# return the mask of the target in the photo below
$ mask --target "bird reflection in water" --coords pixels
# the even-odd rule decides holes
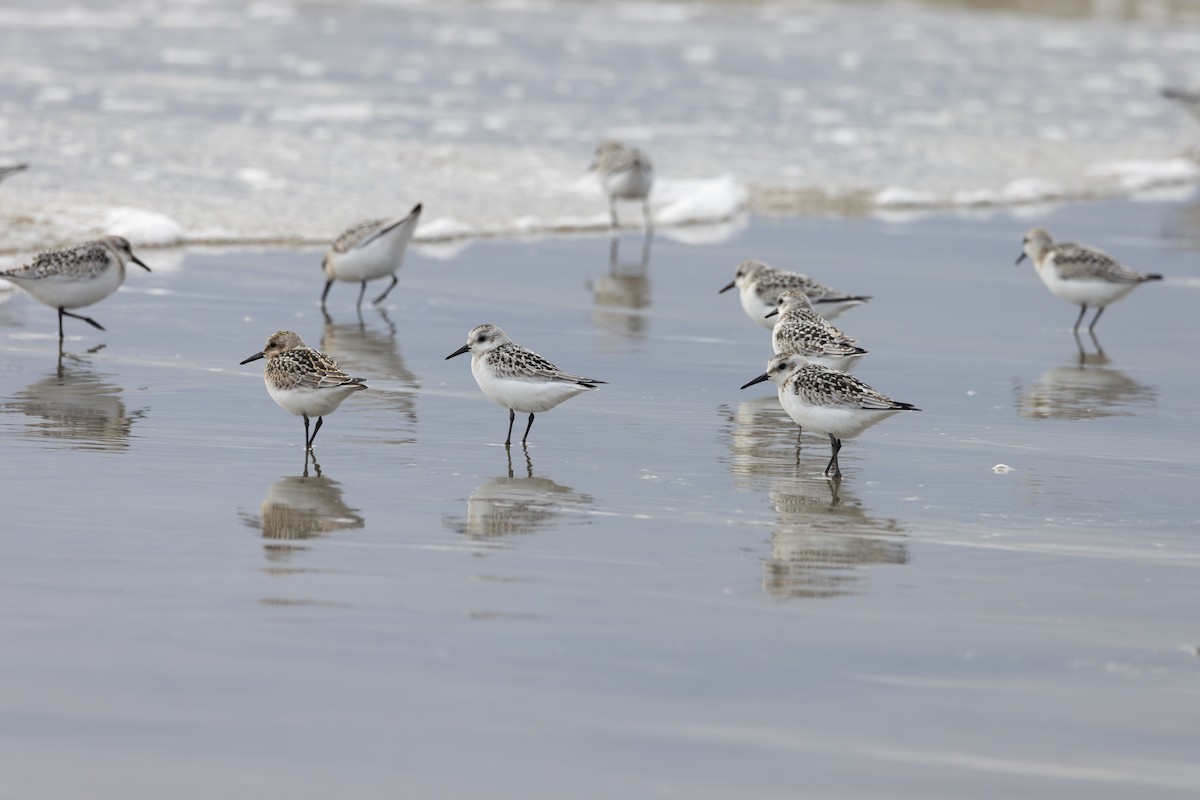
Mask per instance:
[[[823,598],[857,592],[865,567],[906,564],[909,560],[906,535],[898,520],[870,515],[855,495],[842,488],[840,480],[817,479],[800,474],[796,460],[796,427],[773,396],[749,400],[728,413],[732,457],[729,464],[737,488],[760,493],[765,489],[777,517],[771,537],[771,555],[763,561],[763,589],[770,595],[783,598]]]
[[[1138,382],[1113,367],[1094,334],[1089,337],[1095,351],[1089,351],[1083,339],[1076,334],[1077,354],[1069,365],[1049,369],[1029,384],[1017,386],[1021,415],[1036,419],[1093,419],[1115,416],[1134,416],[1139,407],[1153,406],[1159,397],[1156,390]]]
[[[343,369],[353,374],[372,375],[372,389],[377,389],[367,399],[373,402],[382,402],[390,409],[398,411],[413,426],[417,421],[415,395],[407,390],[419,388],[419,382],[416,376],[406,368],[396,336],[396,327],[383,308],[377,308],[372,316],[378,317],[381,324],[369,324],[360,310],[352,322],[338,323],[326,312],[324,316],[325,324],[320,349],[336,360]],[[391,390],[379,384],[384,381],[392,381],[401,384],[401,390]]]
[[[70,442],[75,449],[120,451],[127,450],[134,421],[142,419],[146,413],[145,409],[128,412],[122,398],[122,388],[109,382],[109,377],[96,372],[77,356],[61,357],[54,372],[13,395],[2,407],[9,413],[19,413],[31,418],[23,432],[26,437],[46,437]]]
[[[561,485],[550,479],[533,476],[533,464],[527,448],[522,447],[524,462],[521,471],[525,475],[518,477],[514,470],[512,448],[506,447],[508,462],[507,475],[493,478],[478,486],[467,499],[467,518],[445,517],[444,526],[474,540],[488,540],[515,534],[535,533],[554,528],[571,519],[578,523],[590,523],[591,518],[582,512],[594,502],[592,497]]]
[[[589,286],[593,293],[596,308],[594,319],[598,328],[624,337],[639,339],[646,335],[647,317],[638,311],[650,305],[650,283],[648,274],[652,237],[648,232],[643,238],[639,261],[621,263],[619,255],[620,239],[614,234],[610,240],[608,274],[598,278]]]
[[[285,477],[271,485],[262,503],[259,515],[243,513],[242,517],[247,526],[261,531],[268,560],[285,561],[295,552],[307,549],[296,542],[327,535],[339,531],[364,528],[365,522],[358,510],[345,505],[340,483],[322,474],[314,459],[315,474],[308,474],[307,465],[304,475]]]

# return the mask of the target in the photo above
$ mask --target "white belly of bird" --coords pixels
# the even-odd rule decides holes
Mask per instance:
[[[88,306],[106,298],[120,287],[123,277],[121,272],[116,266],[109,266],[96,278],[85,280],[75,280],[54,277],[31,280],[18,279],[13,281],[38,301],[53,308],[75,309]]]
[[[844,356],[812,355],[804,354],[805,359],[811,363],[847,372],[854,366],[861,357],[861,354],[856,354]]]
[[[605,174],[604,179],[604,186],[608,194],[623,199],[640,199],[647,196],[653,183],[652,173],[636,168],[620,172]]]
[[[1091,308],[1103,307],[1123,297],[1136,287],[1138,283],[1116,283],[1095,279],[1077,279],[1065,280],[1061,278],[1051,256],[1046,258],[1038,273],[1044,283],[1053,294],[1063,300],[1074,305],[1085,305]]]
[[[792,419],[804,430],[816,433],[830,433],[839,439],[848,439],[857,437],[866,430],[898,412],[898,410],[869,410],[850,407],[826,406],[817,406],[804,403],[793,392],[780,390],[779,395],[780,403]]]
[[[366,246],[340,254],[335,254],[332,260],[333,278],[340,281],[353,282],[367,281],[391,275],[401,267],[407,240],[397,236],[398,232],[394,231],[389,235],[377,239]]]
[[[274,387],[268,379],[265,386],[273,400],[282,408],[292,414],[313,417],[321,417],[332,413],[351,394],[357,390],[357,385],[321,388],[301,387],[282,389]]]
[[[476,362],[472,364],[472,372],[480,388],[489,399],[504,407],[520,413],[538,413],[550,410],[570,398],[591,390],[578,384],[561,381],[530,379],[497,378]]]
[[[739,291],[741,304],[746,314],[753,320],[766,329],[773,330],[778,317],[767,318],[766,315],[775,309],[775,305],[769,305],[763,302],[755,290],[753,285]]]

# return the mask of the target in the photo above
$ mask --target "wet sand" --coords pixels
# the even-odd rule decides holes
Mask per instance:
[[[690,245],[704,230],[621,235],[615,259],[606,236],[475,242],[457,253],[412,252],[386,308],[354,313],[355,286],[336,285],[323,320],[318,251],[142,251],[154,273],[132,275],[122,291],[89,311],[109,332],[68,322],[67,356],[56,366],[53,312],[18,294],[0,304],[4,581],[0,780],[12,797],[414,796],[575,797],[1193,797],[1200,786],[1195,759],[1200,542],[1195,487],[1200,476],[1196,241],[1186,203],[1108,203],[981,218],[751,220],[724,242]],[[770,340],[719,287],[751,256],[875,297],[836,321],[870,350],[855,372],[878,389],[924,410],[890,419],[844,447],[840,487],[821,477],[829,445],[808,435],[797,458],[794,429],[766,386],[737,389],[764,369]],[[537,418],[528,450],[502,447],[508,416],[479,393],[464,359],[444,361],[485,320],[564,367],[611,382]],[[1168,275],[1109,309],[1082,357],[1069,330],[1076,311],[1047,293],[1028,265],[1012,266],[1030,225],[1103,247],[1134,267]],[[322,474],[303,474],[302,423],[270,402],[257,365],[237,366],[275,329],[293,328],[371,385],[328,418],[315,447]]]

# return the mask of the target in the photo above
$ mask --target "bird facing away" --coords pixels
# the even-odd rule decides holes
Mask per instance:
[[[1088,328],[1089,333],[1093,331],[1097,322],[1107,305],[1119,300],[1141,283],[1162,279],[1161,275],[1139,273],[1124,266],[1100,250],[1072,243],[1054,243],[1049,233],[1043,228],[1032,228],[1025,234],[1022,253],[1014,263],[1019,264],[1027,257],[1031,259],[1041,280],[1054,295],[1081,308],[1073,329],[1077,333],[1089,307],[1098,308]]]
[[[398,282],[397,272],[402,265],[407,245],[412,238],[422,211],[422,204],[418,203],[406,216],[362,221],[346,229],[333,242],[324,257],[322,267],[327,280],[320,300],[323,309],[333,281],[360,282],[361,286],[356,307],[360,309],[368,281],[391,275],[392,280],[386,290],[371,302],[377,304],[382,302]]]
[[[472,354],[471,369],[476,382],[488,398],[509,410],[509,428],[504,445],[509,446],[516,411],[529,414],[527,427],[521,441],[525,444],[536,413],[548,411],[568,399],[607,382],[566,373],[536,353],[515,343],[497,325],[481,324],[469,331],[466,344],[446,357],[446,361],[467,352]]]
[[[123,237],[113,235],[72,247],[37,255],[31,264],[1,273],[39,302],[58,310],[59,336],[60,350],[64,339],[63,316],[81,319],[101,331],[105,328],[92,318],[72,313],[67,310],[89,306],[109,296],[121,286],[126,276],[126,263],[132,262],[150,272],[149,267],[133,254],[130,243]]]
[[[719,294],[738,287],[742,308],[750,318],[769,330],[774,328],[774,321],[766,319],[767,315],[776,308],[779,294],[787,290],[798,290],[804,292],[822,317],[831,320],[847,309],[870,300],[870,296],[852,295],[830,288],[802,274],[776,269],[759,260],[746,260],[737,265],[734,280],[721,289]]]
[[[643,206],[644,224],[647,230],[651,229],[652,223],[648,199],[654,180],[653,166],[646,154],[636,148],[629,147],[617,141],[606,140],[597,147],[590,169],[595,171],[610,202],[611,227],[618,227],[616,199],[641,200]]]
[[[798,353],[813,363],[847,371],[867,351],[856,344],[856,340],[849,337],[817,313],[808,298],[802,291],[789,290],[779,294],[777,310],[771,312],[768,317],[777,317],[772,335],[772,341],[775,353]]]
[[[264,380],[268,393],[281,408],[304,419],[306,451],[310,451],[316,436],[323,424],[323,416],[330,414],[352,393],[366,388],[363,379],[351,377],[344,372],[335,361],[320,351],[307,346],[298,333],[282,330],[269,335],[263,350],[241,361],[242,365],[265,357]],[[310,417],[318,417],[315,427],[309,436]]]
[[[802,429],[828,434],[833,454],[823,473],[828,477],[832,469],[834,479],[841,478],[838,456],[843,439],[856,437],[898,411],[920,411],[912,404],[895,401],[873,389],[849,373],[807,362],[804,357],[797,354],[777,354],[770,359],[765,373],[743,385],[742,389],[769,380],[776,385],[780,402],[785,411]]]
[[[2,182],[6,179],[28,168],[28,164],[24,163],[0,166],[0,182]]]

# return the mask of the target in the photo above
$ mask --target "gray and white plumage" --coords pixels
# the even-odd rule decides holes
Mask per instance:
[[[849,373],[812,363],[797,354],[777,354],[769,360],[766,372],[740,387],[744,388],[769,380],[776,386],[780,404],[797,425],[809,431],[828,434],[833,454],[825,470],[827,476],[832,469],[835,477],[841,476],[838,460],[842,440],[855,437],[892,415],[901,411],[920,411],[913,404],[893,400]]]
[[[331,413],[350,395],[366,388],[364,379],[352,377],[344,372],[334,360],[320,351],[307,346],[296,332],[281,330],[269,335],[263,350],[243,360],[241,365],[265,358],[264,381],[269,394],[279,406],[289,413],[304,417],[306,445],[309,449],[322,424],[322,417]],[[308,433],[309,417],[318,417],[316,429],[310,438]]]
[[[789,290],[780,294],[777,303],[778,309],[772,334],[772,343],[776,354],[798,353],[814,363],[838,369],[847,370],[863,355],[869,352],[856,344],[857,340],[848,336],[818,314],[803,291]]]
[[[759,260],[745,260],[736,267],[734,280],[721,289],[720,294],[737,287],[742,307],[746,314],[759,324],[768,329],[773,329],[774,323],[765,316],[776,308],[778,297],[783,291],[796,290],[806,294],[819,315],[826,319],[832,320],[845,310],[868,301],[870,296],[849,294],[820,283],[806,275],[774,268]]]
[[[67,310],[88,306],[106,298],[117,290],[125,280],[127,263],[132,262],[150,272],[149,267],[134,255],[128,240],[120,236],[106,236],[97,240],[66,248],[37,255],[30,264],[0,273],[0,277],[10,280],[36,300],[59,311],[59,333],[62,340],[62,316],[69,316],[81,319],[101,330],[105,330],[99,323],[87,317],[72,314]]]
[[[648,156],[637,148],[627,146],[615,140],[606,140],[597,147],[591,168],[597,175],[605,192],[609,198],[611,223],[614,228],[618,226],[616,199],[641,200],[643,204],[644,222],[647,228],[651,228],[651,217],[648,200],[654,181],[654,168]]]
[[[1027,257],[1031,259],[1041,280],[1054,295],[1082,308],[1073,328],[1077,331],[1089,307],[1098,308],[1088,330],[1093,330],[1100,316],[1108,305],[1122,298],[1143,282],[1161,280],[1162,275],[1140,273],[1123,265],[1103,251],[1092,247],[1067,242],[1055,243],[1046,229],[1034,227],[1025,234],[1022,254],[1015,260],[1018,265]]]
[[[357,305],[361,305],[367,281],[391,276],[392,280],[388,288],[372,302],[381,303],[399,281],[395,274],[402,265],[407,246],[412,238],[424,207],[419,203],[405,216],[365,220],[351,225],[334,239],[323,258],[322,267],[326,277],[326,283],[321,299],[323,307],[334,281],[357,282],[362,284]]]
[[[513,342],[503,330],[492,324],[480,324],[469,332],[466,344],[446,357],[447,360],[468,352],[472,355],[471,369],[476,382],[487,397],[510,411],[509,433],[505,445],[510,443],[514,412],[529,413],[529,423],[522,441],[526,440],[535,414],[550,410],[568,399],[586,391],[595,390],[603,381],[566,372],[533,351]]]

